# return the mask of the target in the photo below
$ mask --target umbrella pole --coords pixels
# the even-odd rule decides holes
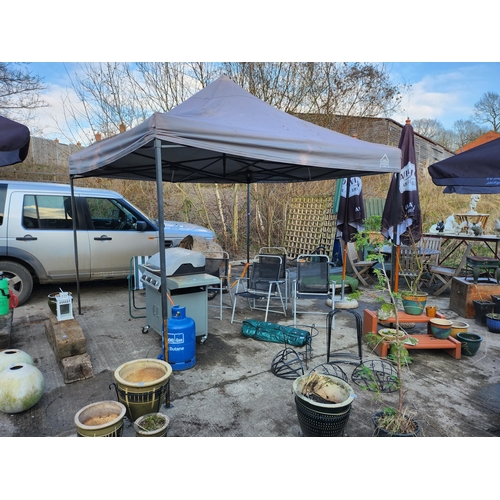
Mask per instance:
[[[341,288],[341,300],[344,300],[345,288],[346,266],[347,268],[347,245],[344,241],[343,258],[342,281]]]
[[[393,290],[394,292],[398,292],[399,280],[399,271],[400,249],[400,245],[397,245],[395,254],[395,268],[391,269],[391,271],[394,275],[394,285]]]

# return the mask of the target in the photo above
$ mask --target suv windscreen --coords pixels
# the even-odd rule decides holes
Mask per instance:
[[[25,195],[23,205],[23,227],[27,229],[47,229],[51,230],[66,229],[72,229],[73,225],[71,205],[71,198],[67,196],[47,195]]]
[[[94,229],[97,230],[137,230],[137,217],[133,214],[123,205],[115,199],[93,198],[88,197],[87,202]]]

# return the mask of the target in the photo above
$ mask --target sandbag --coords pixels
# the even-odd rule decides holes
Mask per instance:
[[[257,340],[286,344],[299,347],[309,344],[311,336],[309,332],[289,326],[280,325],[268,322],[252,320],[244,320],[242,323],[242,334],[247,337]]]

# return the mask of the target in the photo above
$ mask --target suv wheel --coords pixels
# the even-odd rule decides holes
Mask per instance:
[[[32,293],[33,287],[33,280],[30,272],[23,265],[9,261],[0,261],[0,271],[9,282],[9,289],[14,291],[18,298],[18,304],[19,306],[26,302]]]

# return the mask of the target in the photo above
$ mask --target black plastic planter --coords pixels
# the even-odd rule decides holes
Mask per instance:
[[[496,314],[500,314],[500,295],[491,295],[491,298],[495,305],[494,310],[494,311]]]
[[[495,302],[476,300],[472,300],[475,311],[475,323],[482,326],[486,326],[486,314],[493,313],[495,308]]]

